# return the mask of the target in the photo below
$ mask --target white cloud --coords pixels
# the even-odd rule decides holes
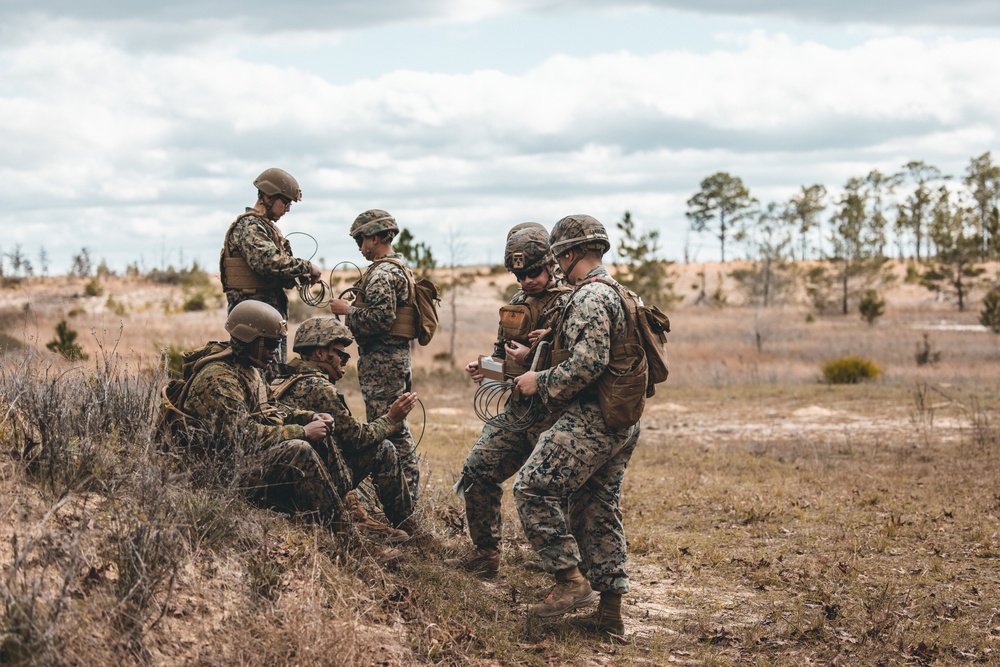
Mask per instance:
[[[527,218],[549,223],[570,212],[591,212],[611,226],[628,207],[639,220],[662,226],[668,247],[677,248],[685,235],[684,203],[706,175],[722,169],[741,176],[756,194],[785,197],[802,184],[822,182],[832,190],[874,167],[891,170],[919,158],[954,173],[996,141],[1000,103],[1000,38],[958,39],[890,35],[842,47],[754,29],[707,52],[667,48],[638,54],[619,47],[589,56],[554,54],[519,72],[490,67],[457,74],[409,68],[404,53],[391,71],[346,82],[327,79],[322,68],[252,60],[245,49],[217,42],[171,50],[133,52],[100,36],[94,39],[59,22],[42,26],[36,41],[4,42],[0,52],[0,177],[10,187],[0,220],[9,234],[2,244],[45,245],[57,266],[84,244],[121,266],[142,253],[148,261],[170,248],[212,265],[221,233],[242,206],[252,203],[251,179],[265,166],[282,166],[298,176],[306,196],[284,225],[306,231],[341,251],[320,250],[329,259],[341,252],[342,230],[359,210],[382,205],[439,247],[448,228],[468,229],[470,261],[481,261],[498,243],[491,233]],[[351,57],[330,43],[330,60]]]

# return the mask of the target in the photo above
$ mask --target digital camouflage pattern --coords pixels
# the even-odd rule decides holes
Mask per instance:
[[[639,436],[639,423],[625,429],[610,429],[603,418],[594,386],[607,365],[612,340],[626,335],[626,322],[620,298],[611,286],[590,282],[575,290],[558,333],[563,347],[572,353],[565,362],[537,374],[538,395],[559,417],[542,433],[536,446],[515,478],[513,493],[524,531],[548,573],[580,565],[595,590],[627,594],[630,582],[626,570],[627,550],[619,503],[624,473]],[[608,275],[604,266],[597,266],[585,278]],[[568,504],[571,526],[564,508]]]
[[[411,390],[411,361],[408,338],[387,334],[395,319],[397,308],[406,304],[409,297],[409,283],[404,270],[392,262],[378,262],[371,268],[362,284],[364,307],[350,306],[344,320],[358,342],[359,356],[357,364],[359,381],[366,407],[366,420],[373,422],[388,412],[390,405],[402,394]],[[405,477],[414,500],[419,499],[419,460],[413,438],[405,421],[399,431],[390,437],[396,448]],[[404,261],[401,253],[389,253],[387,257]]]
[[[304,439],[305,432],[302,425],[312,420],[314,411],[296,410],[270,404],[266,386],[257,368],[241,363],[237,356],[206,364],[195,376],[182,409],[203,423],[215,451],[242,449],[244,459],[239,462],[239,484],[255,501],[287,511],[313,514],[319,522],[334,528],[347,518],[341,496],[346,490],[346,480],[334,478],[312,445]]]
[[[350,306],[345,317],[345,323],[354,335],[359,347],[371,342],[377,342],[387,345],[408,345],[409,339],[398,336],[392,336],[387,333],[395,320],[397,309],[407,304],[410,292],[408,279],[404,269],[392,262],[380,262],[376,260],[358,287],[363,291],[363,307]],[[405,263],[403,256],[399,253],[391,253],[385,256]]]
[[[461,487],[465,499],[467,523],[472,540],[479,549],[497,549],[502,537],[502,484],[519,470],[533,450],[540,434],[552,424],[556,415],[544,409],[535,409],[533,423],[523,432],[506,429],[501,425],[485,424],[481,435],[466,458],[462,472]],[[543,294],[531,296],[522,290],[515,294],[510,305],[524,304],[531,300],[541,303],[539,320],[531,329],[551,327],[572,293],[554,282]],[[510,419],[520,425],[527,409],[526,404],[509,400],[498,420]],[[494,358],[504,358],[503,336],[499,332],[494,351]]]
[[[397,525],[412,514],[414,502],[401,468],[395,447],[387,438],[399,430],[399,426],[384,414],[371,422],[361,422],[353,417],[343,396],[326,376],[318,365],[303,359],[294,359],[282,369],[282,375],[311,374],[296,381],[282,396],[282,402],[300,409],[331,414],[335,422],[335,428],[328,454],[328,467],[347,466],[343,476],[351,480],[350,488],[355,488],[370,475],[386,517],[393,525]]]
[[[231,253],[244,259],[253,271],[264,277],[274,279],[284,286],[270,289],[258,289],[252,294],[247,294],[237,289],[226,290],[229,311],[238,303],[247,300],[258,300],[273,306],[283,317],[287,318],[288,298],[284,290],[295,287],[295,278],[310,276],[310,262],[292,256],[291,247],[275,223],[260,215],[245,215],[234,224],[228,234]],[[250,213],[255,209],[247,208],[245,212]]]

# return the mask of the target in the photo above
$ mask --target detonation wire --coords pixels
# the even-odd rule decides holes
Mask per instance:
[[[536,395],[526,399],[515,399],[512,394],[517,385],[513,380],[493,381],[484,381],[476,391],[474,397],[474,412],[481,421],[497,428],[517,433],[526,431],[536,423],[542,409]],[[542,341],[539,345],[529,370],[534,371],[548,341]],[[515,408],[520,408],[520,414],[513,415]]]
[[[332,297],[332,290],[329,283],[321,279],[316,283],[311,285],[307,282],[303,282],[301,278],[296,280],[297,286],[297,290],[300,300],[307,305],[317,308],[321,308],[327,305]],[[296,235],[301,235],[306,237],[313,241],[314,245],[314,250],[307,260],[311,262],[318,252],[318,242],[314,237],[307,233],[303,232],[291,232],[285,235],[286,238]]]

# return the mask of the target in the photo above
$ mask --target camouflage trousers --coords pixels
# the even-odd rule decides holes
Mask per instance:
[[[497,424],[486,424],[480,437],[466,458],[461,474],[460,487],[464,496],[469,534],[474,544],[481,549],[496,549],[502,538],[502,484],[516,473],[526,461],[534,448],[540,433],[550,427],[556,416],[546,411],[529,429],[519,432],[504,428],[502,423],[504,419],[517,419],[523,412],[523,407],[509,403],[502,414],[498,417]]]
[[[340,489],[345,488],[345,481],[341,479],[335,480],[330,471],[312,445],[304,440],[293,439],[281,442],[249,458],[245,470],[240,479],[240,486],[258,504],[291,513],[306,514],[326,526],[335,529],[347,518]]]
[[[398,458],[395,446],[388,440],[384,440],[360,451],[343,452],[343,457],[353,479],[352,488],[356,488],[365,479],[370,475],[379,502],[386,517],[393,526],[397,526],[412,514],[414,509],[414,501]]]
[[[625,471],[639,436],[639,424],[620,430],[608,429],[596,399],[575,400],[540,437],[537,445],[515,478],[513,494],[525,534],[539,556],[546,571],[552,573],[575,566],[582,567],[594,590],[624,593],[629,591],[629,579],[626,571],[627,549],[619,503]]]
[[[408,345],[398,346],[387,346],[369,344],[362,347],[357,364],[359,381],[366,408],[366,420],[370,422],[387,413],[393,402],[402,394],[411,390],[411,359]],[[389,438],[395,447],[403,473],[414,501],[418,500],[420,493],[420,463],[415,444],[405,420],[401,429]]]

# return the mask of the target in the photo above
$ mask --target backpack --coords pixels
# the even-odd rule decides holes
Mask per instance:
[[[405,263],[395,258],[385,257],[372,263],[360,280],[354,285],[361,290],[355,300],[355,306],[364,307],[363,290],[372,268],[381,262],[390,262],[403,269],[407,281],[409,292],[405,305],[397,308],[395,320],[388,333],[410,339],[416,339],[421,346],[426,346],[431,341],[439,322],[437,311],[437,305],[440,300],[437,286],[428,279],[415,280],[411,270]]]
[[[210,362],[230,357],[234,353],[227,343],[212,342],[202,347],[183,354],[183,379],[170,379],[161,391],[161,401],[155,431],[160,437],[163,445],[167,448],[192,444],[192,434],[205,431],[204,426],[199,420],[184,412],[183,407],[192,382],[198,371]]]

